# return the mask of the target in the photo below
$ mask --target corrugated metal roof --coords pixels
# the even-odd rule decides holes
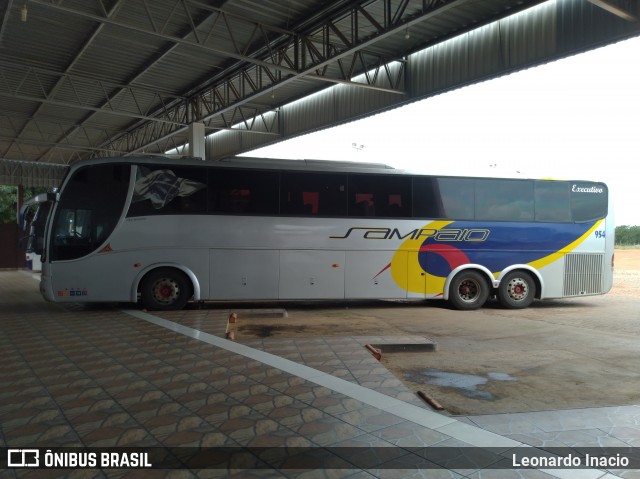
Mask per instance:
[[[328,2],[313,0],[293,0],[286,2],[271,0],[155,0],[149,3],[136,0],[31,0],[27,1],[5,0],[0,12],[0,158],[69,164],[84,158],[131,152],[157,153],[188,141],[186,127],[191,121],[204,121],[208,133],[228,129],[253,116],[277,115],[277,108],[339,82],[350,82],[355,76],[461,34],[542,2],[538,0],[363,0]],[[306,111],[289,110],[290,117],[327,114],[327,121],[339,122],[371,110],[371,95],[336,99],[334,104],[305,105]],[[230,131],[225,150],[232,154],[257,142]],[[399,88],[382,74],[376,79],[370,78],[363,83],[382,89]],[[374,101],[374,108],[385,108],[389,100],[382,95]],[[589,15],[601,15],[599,8],[588,4]],[[261,135],[270,133],[267,127],[255,127]]]

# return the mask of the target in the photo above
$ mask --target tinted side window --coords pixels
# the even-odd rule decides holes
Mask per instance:
[[[348,212],[349,216],[400,217],[409,217],[411,213],[411,178],[398,176],[365,175],[351,174],[349,178],[349,201]]]
[[[281,178],[281,187],[280,210],[281,214],[286,215],[339,216],[346,216],[346,190],[347,178],[345,174],[327,173],[283,172]]]
[[[461,178],[440,178],[438,181],[438,186],[441,198],[443,210],[443,218],[452,219],[474,219],[474,206],[475,184],[473,180]]]
[[[535,184],[535,220],[542,222],[569,222],[573,219],[570,205],[570,191],[567,183],[558,181],[537,181]]]
[[[414,209],[413,216],[438,219],[474,219],[474,183],[473,179],[457,178],[414,177],[413,205]]]
[[[608,211],[608,191],[606,185],[601,183],[583,182],[571,183],[571,207],[574,221],[579,222],[584,222],[591,221],[605,217]]]
[[[279,173],[271,171],[211,169],[209,173],[209,213],[244,214],[271,215],[278,214],[278,203]]]
[[[138,165],[137,170],[133,196],[127,216],[140,216],[174,214],[205,214],[207,207],[207,189],[206,170],[201,168],[157,165],[152,166]]]
[[[415,177],[413,180],[413,216],[427,218],[444,218],[444,211],[438,187],[438,179],[429,177]]]
[[[530,221],[534,219],[533,182],[524,180],[517,181],[494,179],[477,179],[475,195],[476,201],[476,219],[480,220],[501,221]]]

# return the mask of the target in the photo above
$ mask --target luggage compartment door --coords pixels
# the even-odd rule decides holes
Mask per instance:
[[[279,250],[220,250],[210,250],[210,266],[211,276],[210,297],[215,300],[234,299],[246,299],[251,300],[278,299],[279,265]]]
[[[279,295],[281,299],[343,299],[345,295],[345,252],[329,250],[282,250],[280,254],[280,280]]]

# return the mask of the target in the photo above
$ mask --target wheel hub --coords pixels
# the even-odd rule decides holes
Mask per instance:
[[[478,294],[479,288],[475,282],[470,280],[466,280],[461,283],[459,288],[459,292],[460,298],[466,301],[473,301]]]
[[[517,300],[521,300],[527,297],[528,293],[528,285],[520,278],[515,278],[509,282],[508,289],[509,294],[512,299]]]
[[[177,283],[169,278],[158,279],[153,289],[154,298],[160,303],[165,304],[169,304],[175,302],[179,295],[179,287]]]

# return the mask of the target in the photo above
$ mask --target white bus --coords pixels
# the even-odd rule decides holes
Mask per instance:
[[[606,293],[612,286],[614,231],[607,186],[600,182],[434,176],[413,174],[380,165],[329,162],[237,158],[216,162],[127,157],[81,161],[71,166],[51,209],[45,235],[41,292],[47,300],[59,302],[139,302],[150,310],[181,309],[189,300],[265,300],[442,298],[458,309],[479,309],[491,295],[507,308],[524,308],[536,298],[562,298]]]

